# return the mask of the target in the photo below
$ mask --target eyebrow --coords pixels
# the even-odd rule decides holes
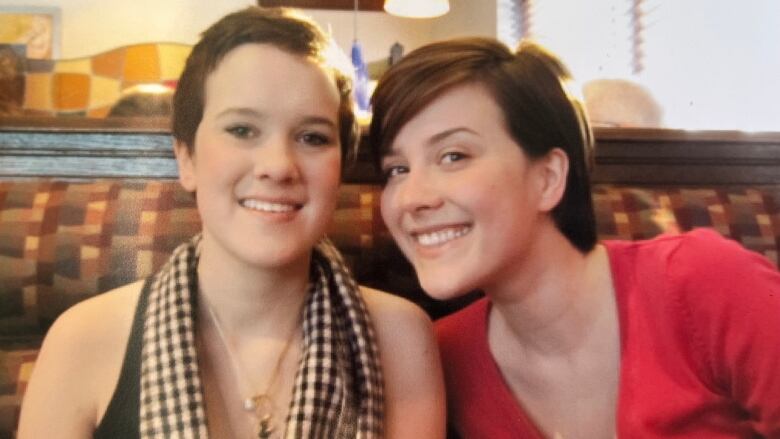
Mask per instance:
[[[332,128],[336,129],[338,128],[338,124],[329,118],[320,116],[308,116],[303,118],[302,123],[305,125],[315,124],[326,125]]]
[[[435,134],[426,140],[424,145],[426,147],[441,141],[453,135],[463,132],[474,135],[478,137],[481,136],[477,132],[467,127],[463,126],[459,126],[445,130]],[[382,159],[389,157],[393,157],[398,155],[397,149],[393,148],[388,148],[382,156]]]
[[[216,118],[220,118],[228,115],[235,114],[247,116],[261,119],[268,118],[266,114],[249,107],[231,107],[217,113]],[[334,129],[338,128],[337,123],[331,119],[323,116],[311,115],[302,118],[300,122],[305,125],[317,124],[321,125],[325,125]]]
[[[215,117],[218,118],[223,117],[227,115],[235,114],[248,116],[262,118],[266,116],[262,113],[249,107],[230,107],[219,112]]]
[[[461,132],[465,132],[474,135],[479,136],[479,134],[473,130],[469,128],[461,126],[462,127],[455,127],[438,133],[430,137],[426,143],[429,145],[443,140],[448,137]]]

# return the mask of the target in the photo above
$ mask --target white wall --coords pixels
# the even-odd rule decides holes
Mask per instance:
[[[696,129],[735,129],[765,131],[780,131],[780,10],[780,2],[776,0],[750,0],[739,2],[724,0],[688,0],[684,1],[662,1],[653,18],[652,25],[648,27],[645,47],[647,69],[641,76],[664,105],[666,125]]]
[[[431,41],[455,37],[479,35],[497,37],[497,5],[496,0],[450,0],[450,12],[443,16],[430,20],[430,26],[432,30]]]
[[[572,2],[568,0],[536,0],[533,4],[533,26],[531,37],[558,55],[572,72],[576,79],[583,82],[592,79],[607,76],[625,76],[631,73],[630,68],[631,63],[630,28],[627,16],[630,2],[626,0],[592,0],[585,2]]]
[[[198,34],[219,18],[227,13],[257,2],[244,0],[0,0],[0,5],[7,6],[13,5],[59,7],[61,16],[61,43],[60,58],[72,58],[93,55],[119,46],[145,42],[175,42],[193,44],[197,41]],[[397,41],[410,50],[431,40],[433,30],[429,20],[419,20],[396,17],[380,12],[360,12],[358,16],[358,37],[363,47],[366,60],[374,60],[386,57],[392,44]],[[353,14],[349,11],[306,10],[324,29],[330,27],[338,44],[348,53],[353,39]]]
[[[780,80],[780,0],[644,0],[642,8],[646,13],[642,50],[645,69],[639,74],[633,74],[631,66],[630,23],[631,0],[590,0],[583,2],[568,0],[523,0],[532,6],[533,24],[531,37],[548,47],[562,59],[581,83],[598,78],[624,78],[640,84],[648,89],[663,109],[663,125],[670,128],[760,131],[780,131]]]

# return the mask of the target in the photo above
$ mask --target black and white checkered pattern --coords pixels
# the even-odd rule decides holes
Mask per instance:
[[[358,288],[335,247],[326,238],[315,249],[312,260],[312,287],[304,310],[303,337],[304,344],[285,430],[285,438],[381,438],[383,433],[383,383],[376,338]],[[152,281],[145,318],[141,371],[140,433],[142,438],[206,438],[208,434],[195,340],[195,316],[197,293],[197,267],[200,235],[175,250],[168,262]]]
[[[295,384],[295,391],[288,418],[287,438],[382,438],[383,428],[383,383],[376,338],[357,285],[348,271],[339,253],[329,241],[323,240],[316,248],[313,259],[315,287],[308,300],[304,315],[304,350]]]
[[[195,335],[195,308],[196,290],[191,286],[196,285],[197,250],[198,236],[190,242],[183,244],[174,251],[170,259],[153,280],[149,290],[148,305],[145,315],[141,364],[140,433],[141,438],[204,438],[208,436],[202,389],[198,366]]]

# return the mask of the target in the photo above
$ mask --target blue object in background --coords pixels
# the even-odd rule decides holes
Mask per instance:
[[[357,107],[360,111],[369,112],[369,107],[368,82],[369,80],[367,68],[362,55],[362,49],[360,43],[356,40],[354,40],[351,50],[351,58],[355,73],[354,92],[354,97]]]

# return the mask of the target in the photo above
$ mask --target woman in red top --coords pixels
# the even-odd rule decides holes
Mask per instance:
[[[597,242],[588,171],[594,142],[581,104],[567,91],[568,71],[554,56],[533,43],[523,43],[515,54],[493,39],[469,38],[429,44],[408,55],[382,78],[374,95],[370,145],[387,179],[382,198],[382,214],[393,236],[415,268],[423,288],[436,299],[450,299],[480,289],[487,297],[436,323],[447,383],[450,421],[464,437],[600,438],[619,437],[780,437],[780,275],[769,261],[706,229],[642,242]]]

